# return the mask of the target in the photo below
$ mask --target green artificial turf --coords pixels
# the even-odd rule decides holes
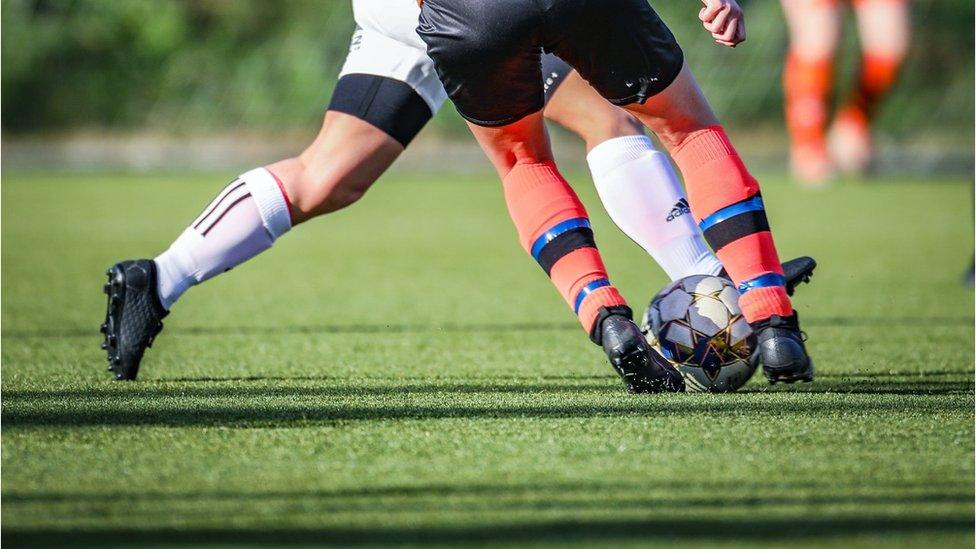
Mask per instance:
[[[764,197],[783,257],[810,254],[821,262],[815,277],[795,298],[819,373],[815,384],[769,388],[758,376],[738,394],[629,396],[540,271],[521,251],[492,176],[393,174],[353,208],[297,228],[261,257],[190,291],[174,309],[135,383],[110,383],[97,329],[104,313],[103,270],[116,260],[160,253],[231,175],[4,175],[2,186],[2,541],[33,546],[84,544],[387,544],[463,543],[633,545],[654,541],[678,545],[891,545],[972,547],[974,510],[973,293],[959,282],[972,254],[971,184],[965,180],[850,183],[815,192],[801,191],[774,177],[764,178]],[[613,280],[638,310],[666,282],[663,273],[604,216],[586,175],[570,177],[586,201]]]

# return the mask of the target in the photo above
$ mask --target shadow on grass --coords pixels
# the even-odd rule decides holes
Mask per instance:
[[[973,503],[972,478],[953,481],[872,481],[864,486],[805,481],[676,481],[648,479],[646,483],[598,482],[591,481],[505,484],[419,484],[307,490],[263,490],[233,491],[222,490],[184,491],[50,492],[27,492],[5,491],[2,496],[3,504],[133,505],[146,502],[179,505],[198,503],[218,504],[222,503],[269,502],[276,500],[314,502],[316,511],[347,512],[368,509],[375,512],[425,510],[484,511],[530,509],[605,509],[608,501],[627,505],[629,509],[663,509],[816,505],[904,505]]]
[[[685,541],[705,540],[755,542],[852,536],[921,533],[966,535],[972,533],[972,516],[959,515],[931,518],[914,518],[875,516],[838,517],[834,518],[808,517],[793,520],[757,517],[752,519],[672,519],[653,516],[642,519],[592,519],[536,520],[457,527],[451,525],[402,528],[383,527],[285,528],[127,528],[71,531],[35,530],[5,530],[2,539],[13,546],[72,546],[149,544],[182,545],[295,545],[300,544],[389,545],[445,543],[454,544],[486,542],[517,544],[533,542],[556,543],[574,542]]]
[[[234,326],[169,326],[164,334],[172,335],[195,336],[221,335],[226,336],[265,336],[285,334],[365,334],[494,333],[546,332],[551,331],[579,331],[579,324],[574,322],[537,322],[533,323],[412,324],[379,324],[256,326],[252,325]],[[803,327],[893,327],[932,328],[956,326],[971,327],[974,321],[973,317],[896,317],[886,316],[882,317],[813,317],[804,319]],[[2,338],[65,338],[88,337],[101,338],[95,325],[91,328],[29,329],[20,330],[14,329],[2,331]]]
[[[568,378],[563,381],[518,381],[446,382],[439,380],[415,382],[380,381],[372,385],[361,384],[349,385],[349,378],[276,377],[234,378],[229,379],[211,378],[129,384],[108,383],[104,386],[73,389],[3,390],[5,404],[19,406],[57,402],[78,405],[125,401],[131,404],[149,404],[162,398],[224,399],[259,398],[350,397],[361,399],[421,395],[513,394],[531,396],[550,394],[580,395],[598,393],[621,394],[621,401],[629,405],[656,398],[652,396],[624,396],[617,377],[609,376]],[[964,395],[973,392],[972,381],[909,378],[879,382],[874,379],[861,380],[856,377],[831,378],[813,384],[781,385],[774,387],[747,388],[739,391],[738,395],[794,393],[816,394]],[[738,398],[730,395],[710,398]],[[955,372],[959,377],[967,374]]]
[[[212,378],[130,384],[106,383],[106,386],[78,389],[24,390],[4,390],[2,396],[10,402],[44,400],[95,399],[154,399],[162,397],[223,398],[258,397],[293,397],[310,396],[333,397],[385,397],[411,395],[450,394],[490,394],[574,393],[623,389],[616,377],[601,376],[602,382],[593,381],[576,383],[568,382],[499,382],[495,381],[475,382],[446,382],[434,379],[429,382],[406,382],[375,380],[375,384],[349,384],[349,378],[265,377],[227,380]],[[317,385],[308,385],[307,381],[316,381]]]
[[[721,415],[766,414],[775,408],[776,414],[833,413],[895,413],[905,410],[906,403],[901,399],[863,398],[863,395],[904,395],[909,396],[972,395],[972,382],[943,380],[873,383],[852,386],[842,383],[805,386],[798,391],[763,391],[718,397],[711,395],[625,395],[612,379],[604,383],[571,384],[545,383],[466,383],[392,384],[380,386],[306,386],[284,385],[237,386],[230,383],[207,387],[142,385],[58,391],[54,390],[4,391],[2,418],[4,428],[35,427],[154,425],[175,426],[227,425],[245,427],[279,426],[283,427],[342,421],[534,418],[588,418],[632,415],[643,416],[667,416],[702,413]],[[918,399],[911,401],[912,411],[971,412],[971,398],[943,399]],[[599,402],[576,398],[545,398],[552,393],[601,397]],[[491,403],[493,395],[526,395],[513,401],[506,397]],[[779,399],[772,404],[768,398],[754,398],[758,395],[774,395]],[[458,395],[485,395],[485,398],[454,398]],[[814,393],[831,398],[809,398]]]

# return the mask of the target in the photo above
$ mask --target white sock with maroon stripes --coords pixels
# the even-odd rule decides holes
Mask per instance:
[[[189,287],[222,273],[270,248],[275,240],[291,228],[289,205],[283,190],[270,172],[263,168],[257,168],[242,175],[222,190],[200,215],[170,246],[166,251],[154,259],[158,269],[158,293],[163,306],[168,310],[172,305]]]
[[[619,137],[605,141],[590,150],[587,159],[596,188],[607,212],[620,229],[651,255],[672,280],[695,274],[718,274],[723,266],[705,243],[701,233],[693,219],[679,181],[666,156],[655,149],[649,137],[641,135]]]

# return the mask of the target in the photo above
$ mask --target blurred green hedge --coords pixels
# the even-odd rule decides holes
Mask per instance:
[[[320,119],[346,51],[353,24],[349,0],[2,0],[2,126],[6,132],[27,133],[83,129],[144,129],[183,132],[200,132],[247,129],[268,130],[314,127]],[[911,55],[898,88],[881,121],[889,132],[906,136],[948,130],[971,131],[973,116],[973,4],[962,0],[918,0],[913,6],[916,32]],[[734,51],[715,46],[696,21],[697,2],[653,2],[679,38],[696,73],[721,116],[732,123],[775,127],[782,124],[781,67],[786,41],[779,1],[765,0],[746,2],[750,41]],[[448,107],[435,122],[441,131],[453,131],[460,126]],[[849,33],[844,61],[850,75],[856,62],[854,33]]]

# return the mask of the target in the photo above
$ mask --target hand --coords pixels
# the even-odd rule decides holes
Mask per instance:
[[[705,6],[699,11],[699,18],[702,22],[705,29],[709,31],[717,43],[734,48],[746,39],[746,32],[743,11],[735,0],[701,0]]]

